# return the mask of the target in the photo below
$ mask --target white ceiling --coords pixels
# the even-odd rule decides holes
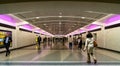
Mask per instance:
[[[113,14],[119,14],[120,12],[120,4],[105,3],[93,2],[85,2],[63,1],[47,1],[45,2],[31,2],[19,3],[3,4],[0,7],[1,10],[0,13],[10,13],[24,20],[29,22],[30,23],[55,35],[57,34],[64,35],[65,35],[75,30],[91,23],[101,18],[106,16],[107,15],[112,13]]]

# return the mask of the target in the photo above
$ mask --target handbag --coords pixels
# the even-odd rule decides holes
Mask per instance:
[[[93,41],[94,47],[97,47],[97,42],[95,41]]]

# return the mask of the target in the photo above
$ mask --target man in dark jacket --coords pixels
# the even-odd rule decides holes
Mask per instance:
[[[10,50],[9,49],[11,41],[12,43],[12,39],[10,35],[11,34],[6,34],[5,38],[4,39],[4,45],[6,49],[6,56],[10,55]]]
[[[41,37],[39,35],[37,39],[39,47],[40,48],[41,41]]]

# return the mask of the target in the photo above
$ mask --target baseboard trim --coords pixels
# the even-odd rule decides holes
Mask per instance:
[[[31,44],[29,45],[28,45],[16,48],[10,49],[10,51],[16,50],[28,47],[35,45],[36,44]],[[4,53],[6,50],[2,51],[0,53]]]
[[[101,47],[97,47],[97,48],[110,51],[118,53],[120,53],[120,51],[110,49]]]

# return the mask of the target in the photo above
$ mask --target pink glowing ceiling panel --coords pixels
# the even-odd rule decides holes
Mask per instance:
[[[25,25],[20,26],[20,28],[32,31],[34,28],[35,27],[29,24],[25,24]]]
[[[41,31],[42,30],[39,29],[35,30],[35,32],[40,33]]]
[[[114,15],[104,20],[105,25],[108,26],[120,23],[120,14],[116,14],[118,15]]]
[[[91,24],[85,28],[88,30],[92,30],[100,28],[100,26],[95,24]]]
[[[0,23],[7,24],[7,25],[16,26],[16,23],[19,22],[20,22],[20,20],[13,17],[7,14],[1,14],[0,17]]]
[[[86,31],[81,29],[80,30],[79,29],[80,33],[82,33]]]

